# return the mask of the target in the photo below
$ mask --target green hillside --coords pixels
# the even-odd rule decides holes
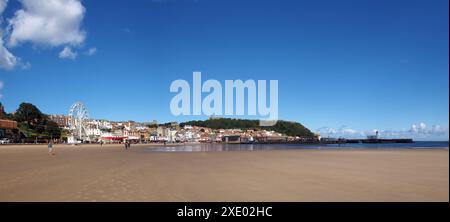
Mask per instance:
[[[188,125],[204,127],[215,129],[260,129],[271,130],[291,136],[310,137],[315,136],[312,132],[301,124],[296,122],[278,120],[276,124],[272,126],[263,127],[259,126],[259,120],[234,119],[228,118],[218,118],[214,119],[210,119],[202,121],[201,120],[195,121],[191,121],[185,122],[180,124],[181,126]]]

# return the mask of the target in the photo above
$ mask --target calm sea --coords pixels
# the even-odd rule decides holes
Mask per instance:
[[[449,141],[418,141],[413,143],[394,143],[372,144],[342,144],[314,145],[292,144],[200,144],[178,145],[172,146],[169,144],[165,146],[157,147],[150,147],[145,150],[155,152],[196,152],[219,151],[251,151],[274,150],[310,149],[388,149],[392,148],[409,149],[448,149],[449,145]]]

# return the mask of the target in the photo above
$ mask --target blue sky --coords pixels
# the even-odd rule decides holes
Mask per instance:
[[[325,129],[331,132],[363,132],[375,129],[399,132],[421,130],[428,132],[426,139],[448,139],[449,93],[449,45],[448,0],[421,1],[363,0],[316,1],[158,0],[96,1],[60,0],[58,12],[52,11],[53,6],[42,9],[49,2],[35,5],[29,0],[0,0],[2,40],[0,46],[0,100],[10,113],[22,102],[30,102],[38,106],[45,113],[65,114],[72,103],[79,100],[86,104],[92,117],[115,120],[160,121],[203,119],[207,117],[190,116],[176,117],[170,113],[169,104],[174,94],[169,92],[170,83],[177,79],[192,80],[192,71],[201,71],[204,79],[230,80],[241,79],[267,80],[274,79],[279,80],[279,119],[299,121],[312,130]],[[37,16],[50,20],[62,17],[60,27],[43,32],[44,28],[33,30],[22,25]],[[7,3],[2,14],[1,2]]]

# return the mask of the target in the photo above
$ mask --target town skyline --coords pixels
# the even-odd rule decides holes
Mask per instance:
[[[381,138],[410,138],[417,141],[448,141],[448,129],[436,125],[428,126],[424,123],[419,123],[417,124],[413,124],[409,129],[396,130],[374,129],[364,130],[360,131],[352,129],[347,126],[342,126],[337,129],[329,127],[324,127],[317,129],[311,129],[305,125],[305,127],[313,133],[324,138],[335,138],[358,139],[369,137],[379,133]],[[91,117],[88,111],[88,120],[96,124],[101,122],[108,125],[115,124],[120,124],[118,125],[134,123],[132,124],[139,127],[150,127],[176,124],[176,125],[180,124],[184,125],[191,121],[202,121],[208,119],[227,119],[250,120],[260,121],[257,119],[248,119],[240,117],[232,118],[225,116],[210,116],[205,119],[194,119],[183,121],[174,120],[170,121],[159,121],[158,119],[154,119],[145,121],[139,121],[131,119],[123,120],[113,120],[105,118],[99,118]],[[68,118],[70,114],[67,113],[63,114],[50,114],[43,112],[43,114],[48,115],[51,120],[56,122],[61,127],[68,127]],[[304,123],[293,120],[279,120],[286,122],[291,122],[303,124]],[[5,109],[1,105],[0,108]],[[260,126],[255,128],[262,128]],[[11,112],[12,115],[15,112]],[[75,103],[80,103],[79,101]]]

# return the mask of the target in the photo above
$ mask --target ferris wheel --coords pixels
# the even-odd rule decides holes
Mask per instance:
[[[71,137],[72,142],[76,142],[78,140],[89,140],[89,138],[87,134],[87,123],[89,119],[89,114],[87,109],[85,105],[82,103],[78,101],[79,102],[76,102],[70,107],[68,115],[69,129],[70,129],[72,138]]]

